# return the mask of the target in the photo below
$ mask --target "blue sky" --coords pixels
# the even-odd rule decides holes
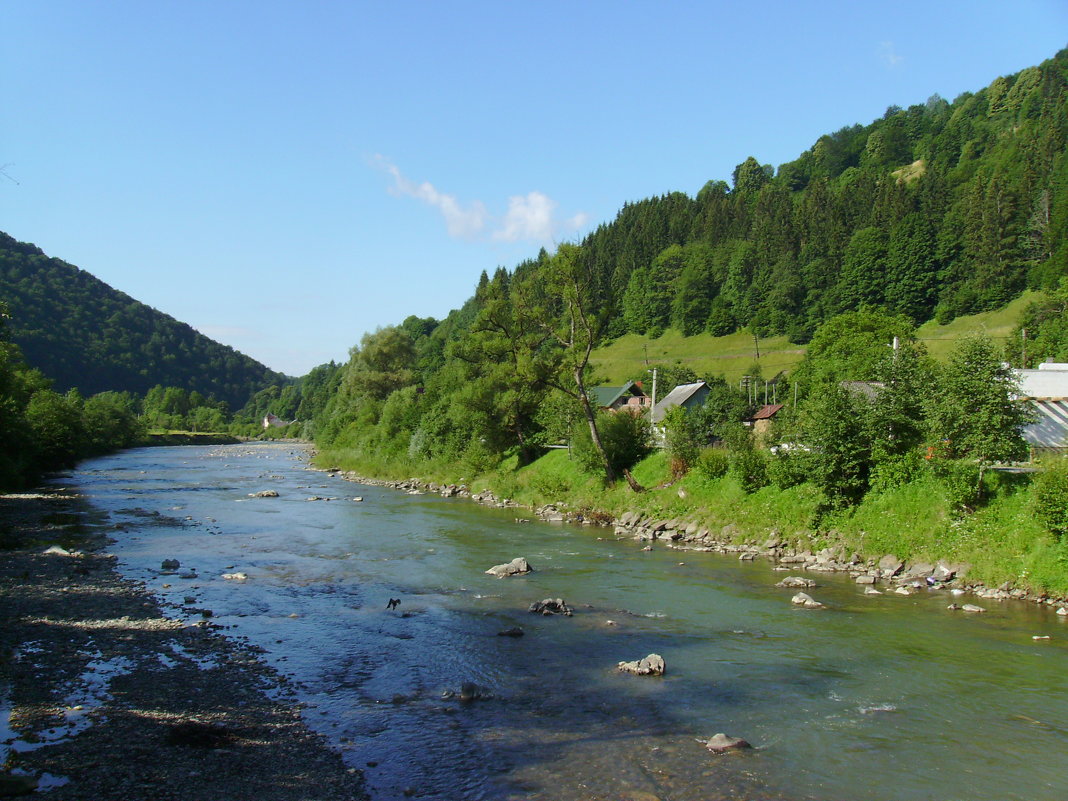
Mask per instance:
[[[287,374],[298,375],[329,359],[344,360],[363,333],[412,315],[442,317],[470,296],[481,271],[512,266],[559,241],[576,241],[631,201],[678,190],[694,195],[708,179],[724,179],[749,155],[773,166],[794,159],[822,134],[940,94],[948,100],[1050,57],[1068,43],[1068,1],[1000,2],[646,2],[274,2],[6,0],[0,7],[0,86],[6,109],[0,129],[0,230],[87,270],[114,287]]]

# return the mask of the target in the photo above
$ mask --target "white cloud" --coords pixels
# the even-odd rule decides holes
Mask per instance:
[[[527,240],[547,241],[552,239],[554,233],[553,213],[557,204],[544,194],[533,190],[525,196],[513,196],[509,198],[508,210],[499,229],[492,234],[494,239],[512,242]]]
[[[497,241],[512,242],[531,241],[547,245],[560,235],[573,233],[587,224],[589,216],[581,212],[566,220],[558,220],[555,215],[558,203],[539,191],[532,191],[525,195],[517,195],[509,197],[507,212],[502,216],[490,215],[483,201],[475,200],[464,206],[455,196],[441,192],[429,182],[416,183],[403,175],[399,169],[383,156],[377,155],[374,160],[376,165],[392,176],[394,182],[389,191],[393,194],[414,197],[439,210],[446,222],[449,235],[456,238],[476,239],[485,237],[488,228],[490,238]]]
[[[397,167],[380,155],[375,159],[379,166],[393,177],[394,185],[390,190],[395,194],[414,197],[438,209],[445,219],[450,236],[469,239],[477,237],[485,226],[487,215],[486,209],[481,202],[474,201],[465,210],[453,195],[441,193],[429,182],[416,183],[406,178]]]
[[[899,56],[896,52],[894,43],[890,41],[885,41],[880,43],[878,50],[878,55],[887,67],[894,68],[903,61],[903,57]]]

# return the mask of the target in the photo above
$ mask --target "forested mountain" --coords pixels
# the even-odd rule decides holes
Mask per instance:
[[[822,320],[864,306],[882,307],[921,322],[935,315],[941,320],[1001,306],[1025,287],[1052,287],[1068,262],[1068,50],[1052,59],[949,102],[936,95],[906,109],[891,107],[871,125],[852,125],[820,138],[797,159],[775,169],[750,157],[735,168],[731,183],[710,180],[694,198],[679,192],[626,205],[613,223],[603,225],[582,243],[585,263],[593,276],[610,335],[672,327],[691,334],[706,330],[719,335],[744,326],[762,335],[784,332],[802,343]]]
[[[745,328],[758,336],[782,334],[805,344],[824,323],[847,314],[878,314],[905,339],[917,323],[998,308],[1027,288],[1044,290],[1025,333],[1029,359],[1068,353],[1064,325],[1057,326],[1068,277],[1068,53],[1067,49],[1045,62],[949,102],[936,95],[906,109],[891,106],[880,119],[823,136],[795,160],[775,168],[749,156],[727,181],[711,180],[694,197],[678,192],[625,205],[614,221],[602,225],[581,242],[482,277],[471,300],[434,327],[416,319],[366,336],[336,377],[336,391],[318,411],[315,432],[319,441],[383,463],[465,460],[473,472],[510,452],[529,459],[542,444],[559,441],[562,422],[591,415],[562,399],[569,395],[581,407],[591,348],[626,332],[656,336],[665,328],[722,335]]]
[[[221,345],[171,317],[129,297],[86,272],[59,259],[47,257],[42,250],[0,232],[0,300],[5,301],[10,313],[8,338],[20,348],[27,362],[44,373],[60,392],[76,387],[85,395],[114,390],[144,395],[155,385],[184,388],[227,403],[232,410],[242,407],[255,392],[267,385],[285,383],[287,378],[229,347]]]

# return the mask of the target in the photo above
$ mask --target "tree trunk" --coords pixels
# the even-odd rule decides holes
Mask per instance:
[[[634,479],[629,469],[623,468],[623,474],[632,491],[639,493],[646,491],[644,487]]]
[[[574,376],[578,392],[578,397],[589,426],[593,443],[600,457],[605,470],[606,479],[609,484],[615,483],[617,477],[602,443],[596,424],[596,418],[585,389],[581,366],[574,371]]]

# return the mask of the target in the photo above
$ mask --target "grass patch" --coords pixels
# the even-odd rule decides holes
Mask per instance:
[[[595,351],[590,360],[599,381],[606,384],[617,385],[641,373],[649,363],[680,363],[703,376],[721,375],[732,383],[746,374],[756,358],[753,337],[749,332],[737,332],[720,338],[705,334],[687,337],[678,331],[670,329],[657,339],[635,334],[628,334]],[[761,370],[765,378],[771,378],[780,371],[793,369],[804,355],[804,347],[791,343],[783,335],[759,340]]]
[[[1002,308],[994,311],[959,317],[944,326],[932,320],[917,328],[917,336],[926,345],[929,352],[934,358],[942,361],[946,360],[958,341],[962,338],[974,333],[984,333],[996,342],[1007,342],[1024,309],[1038,297],[1038,293],[1029,290]]]
[[[783,335],[758,340],[760,356],[758,361],[752,333],[741,331],[720,337],[703,334],[687,337],[677,330],[667,329],[661,337],[654,339],[642,335],[628,334],[593,352],[591,359],[599,384],[618,385],[642,373],[649,363],[681,363],[703,376],[721,375],[730,382],[737,382],[757,361],[765,378],[770,378],[783,370],[792,371],[804,356],[805,347],[791,343]],[[1007,341],[1022,312],[1038,295],[1028,290],[1001,309],[957,318],[944,327],[933,320],[919,327],[917,335],[936,359],[946,360],[958,340],[972,333],[983,332],[996,341]]]

